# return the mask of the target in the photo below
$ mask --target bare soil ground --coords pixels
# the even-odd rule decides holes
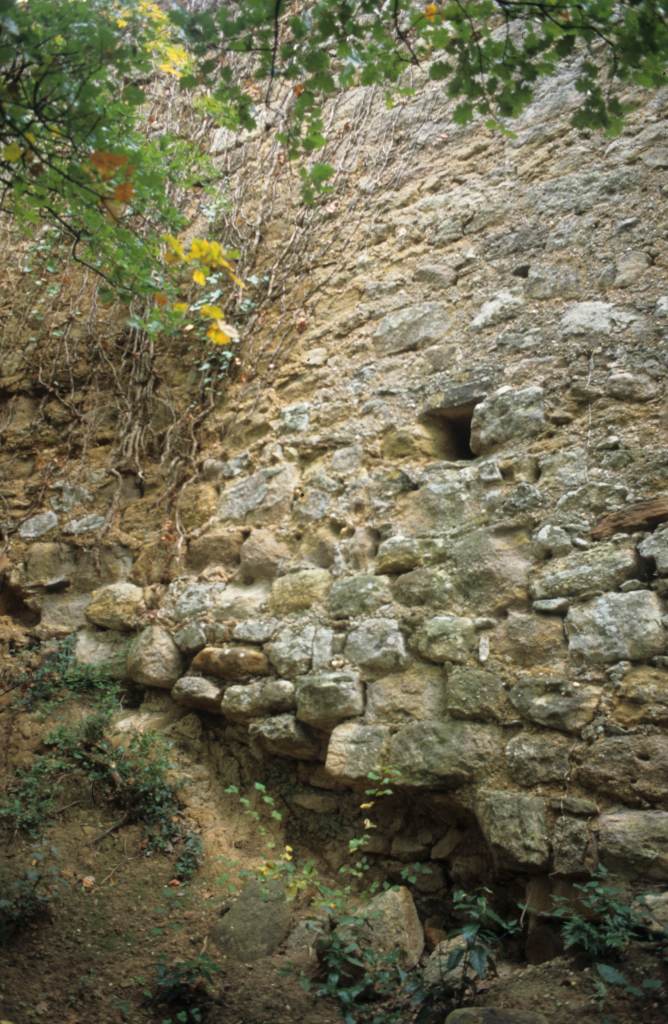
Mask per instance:
[[[206,860],[192,882],[178,885],[173,878],[173,860],[165,855],[147,855],[140,828],[130,825],[97,839],[118,820],[118,811],[100,803],[88,787],[62,780],[61,808],[46,831],[46,842],[56,848],[57,883],[47,916],[23,928],[0,952],[0,1021],[15,1024],[58,1021],[67,1024],[160,1024],[172,1018],[168,1009],[147,1004],[144,993],[153,989],[157,963],[190,960],[204,951],[221,967],[214,984],[217,999],[206,1019],[211,1024],[338,1024],[342,1019],[337,1004],[304,992],[294,971],[284,973],[292,957],[285,951],[245,964],[221,956],[210,936],[230,896],[221,882],[222,865],[241,856],[252,864],[261,853],[240,813],[208,806],[204,834]],[[615,992],[601,1011],[593,998],[592,971],[577,967],[571,958],[560,958],[537,966],[501,963],[498,977],[487,980],[472,1001],[478,1005],[540,1011],[551,1024],[582,1022],[633,1024],[641,1014],[645,1024],[666,1024],[668,1009],[658,998],[639,1001]],[[12,776],[15,765],[28,763],[46,726],[34,717],[6,712],[0,718],[5,744],[0,792]],[[21,836],[3,835],[0,857],[8,867],[29,864],[35,844]],[[631,966],[635,977],[656,976],[657,961],[638,951]],[[407,1009],[405,1021],[409,1024],[415,1015]]]

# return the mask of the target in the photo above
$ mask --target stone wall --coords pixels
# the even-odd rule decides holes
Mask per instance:
[[[668,629],[668,458],[665,407],[668,252],[660,212],[667,188],[668,146],[664,94],[643,105],[619,140],[576,134],[566,121],[578,98],[569,69],[543,89],[508,138],[451,124],[447,105],[433,87],[391,111],[372,93],[353,94],[334,111],[332,153],[338,167],[334,193],[321,209],[293,228],[294,181],[263,137],[237,147],[221,132],[213,147],[236,189],[237,220],[260,223],[255,260],[260,272],[285,271],[280,289],[246,340],[246,378],[233,383],[204,423],[198,470],[169,512],[126,480],[120,490],[82,456],[44,484],[38,509],[10,502],[4,624],[47,638],[77,631],[77,655],[82,661],[112,663],[114,672],[219,722],[222,742],[246,743],[255,755],[297,762],[304,807],[332,813],[332,791],[363,785],[370,769],[389,764],[401,771],[403,789],[429,809],[417,830],[390,821],[374,835],[371,850],[385,860],[431,859],[444,879],[483,876],[491,870],[568,879],[583,875],[600,861],[631,879],[668,881]],[[31,442],[19,423],[24,380],[14,387],[4,441],[16,460]],[[255,186],[272,160],[272,205]],[[173,513],[177,532],[159,522]]]

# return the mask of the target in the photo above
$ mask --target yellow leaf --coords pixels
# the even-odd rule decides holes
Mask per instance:
[[[185,254],[182,243],[174,236],[170,234],[167,234],[163,236],[173,254],[178,257],[185,260]]]
[[[6,162],[17,162],[22,157],[22,149],[17,142],[13,142],[4,147],[2,154],[2,159]]]
[[[221,345],[227,344],[233,339],[227,333],[216,326],[212,324],[207,331],[207,336],[214,344]]]
[[[434,3],[428,3],[424,9],[424,13],[427,20],[432,21],[434,20],[439,11],[438,5]]]
[[[220,319],[224,317],[224,312],[220,306],[207,304],[201,307],[200,311],[202,315],[211,319]]]
[[[184,314],[188,311],[189,307],[188,303],[182,302],[178,302],[173,304],[173,310],[178,313]]]
[[[206,274],[201,270],[195,270],[192,275],[192,279],[197,285],[204,286],[206,283]]]

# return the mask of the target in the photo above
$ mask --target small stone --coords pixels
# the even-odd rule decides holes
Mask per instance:
[[[470,326],[475,332],[512,319],[518,315],[523,305],[522,298],[506,290],[502,290],[485,303],[472,321]]]
[[[100,529],[105,525],[106,521],[105,517],[99,515],[91,514],[79,519],[72,520],[63,526],[63,533],[69,535],[73,535],[77,536],[86,533],[95,531]]]
[[[412,644],[419,654],[431,661],[463,663],[468,659],[475,642],[475,628],[471,619],[448,615],[440,615],[427,620],[415,633]]]
[[[570,604],[568,598],[556,598],[552,599],[544,599],[531,602],[533,610],[539,613],[565,615],[568,611]]]
[[[422,348],[440,340],[444,336],[449,319],[440,303],[427,302],[406,307],[387,314],[380,322],[373,336],[373,343],[377,355],[381,357]]]
[[[53,511],[48,511],[34,516],[24,521],[20,526],[18,532],[22,540],[33,540],[43,535],[53,529],[58,525],[58,517]]]
[[[335,618],[342,618],[359,616],[376,610],[383,605],[392,602],[392,596],[387,579],[381,576],[373,575],[361,575],[342,579],[334,583],[329,595],[328,605],[330,614]]]
[[[206,647],[195,656],[191,667],[194,672],[226,680],[237,680],[255,676],[267,675],[270,671],[268,659],[262,651],[252,647],[240,646]]]
[[[537,531],[533,538],[534,544],[541,556],[555,557],[557,558],[569,554],[572,549],[571,539],[568,533],[560,527],[547,524]]]
[[[348,634],[344,649],[344,656],[352,663],[373,674],[377,673],[384,674],[400,669],[406,664],[407,658],[403,636],[400,631],[396,620],[380,618],[368,620],[362,623]]]
[[[200,571],[211,565],[226,565],[233,566],[239,563],[241,547],[244,541],[244,535],[240,529],[233,530],[216,528],[208,531],[198,538],[191,540],[188,547],[187,562],[188,566],[196,571]]]
[[[544,404],[543,406],[544,393],[542,387],[534,386],[515,388],[504,386],[491,394],[475,407],[471,424],[470,447],[475,454],[483,454],[497,446],[515,438],[534,436],[543,430],[545,423]]]
[[[294,711],[296,706],[295,687],[291,681],[280,679],[259,680],[243,685],[234,685],[226,687],[222,697],[221,710],[225,717],[233,721],[245,722],[254,718]]]
[[[643,251],[632,251],[624,254],[617,262],[616,267],[616,273],[614,281],[614,287],[623,288],[627,288],[634,284],[641,279],[647,270],[651,265],[651,259],[648,253]]]
[[[197,676],[185,676],[179,679],[171,691],[172,699],[178,704],[198,710],[221,715],[221,700],[223,689],[217,682]]]
[[[401,886],[381,893],[370,900],[364,913],[370,929],[373,948],[380,954],[398,951],[403,965],[406,969],[411,969],[418,963],[424,949],[424,934],[411,893],[408,888]]]
[[[240,547],[240,559],[242,576],[245,582],[251,582],[262,579],[271,580],[276,577],[282,564],[289,558],[290,550],[286,545],[276,539],[273,533],[266,529],[255,529]]]
[[[233,628],[232,638],[237,641],[260,644],[266,643],[274,637],[279,625],[279,620],[272,618],[265,619],[255,619],[247,620],[239,623]]]
[[[271,608],[275,613],[282,614],[309,609],[314,604],[322,602],[331,588],[332,579],[329,573],[323,569],[306,569],[275,579],[272,589],[270,601]]]
[[[644,558],[652,560],[655,564],[657,573],[661,575],[668,575],[668,524],[660,527],[651,535],[641,542],[638,548],[640,555]]]
[[[605,334],[609,333],[614,324],[614,307],[610,304],[598,301],[586,301],[571,306],[563,316],[561,322],[562,333],[567,336],[575,336],[600,333]]]
[[[454,992],[460,987],[462,980],[462,966],[460,962],[454,967],[447,966],[453,954],[465,952],[468,947],[465,937],[459,935],[438,943],[429,957],[422,971],[422,980],[427,989],[436,989],[441,993]]]

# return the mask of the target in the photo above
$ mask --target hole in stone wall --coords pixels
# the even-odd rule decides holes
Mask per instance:
[[[455,460],[472,460],[477,457],[470,447],[471,431],[471,425],[475,403],[470,405],[440,410],[436,413],[425,414],[421,419],[421,423],[434,434],[437,439],[443,458]]]
[[[0,616],[9,617],[22,626],[31,627],[38,624],[40,620],[40,613],[30,608],[24,600],[19,589],[6,581],[5,577],[0,577]]]

